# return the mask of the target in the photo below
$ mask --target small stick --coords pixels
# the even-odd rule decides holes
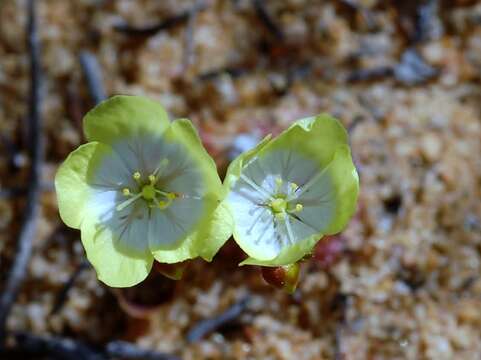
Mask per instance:
[[[224,325],[229,323],[238,318],[246,309],[249,301],[249,297],[246,297],[237,302],[222,313],[217,316],[207,319],[201,321],[192,328],[187,334],[187,342],[192,343],[197,342],[210,333],[216,330]]]
[[[225,74],[227,74],[233,78],[237,78],[247,74],[250,71],[246,68],[242,67],[237,67],[231,66],[233,67],[226,67],[210,71],[199,75],[198,77],[200,81],[208,81],[213,80]]]
[[[90,94],[94,103],[97,104],[106,99],[106,93],[103,84],[102,75],[102,71],[100,66],[95,55],[87,51],[82,51],[80,55],[80,62],[82,69],[84,75],[86,79]]]
[[[5,188],[0,188],[0,199],[8,199],[26,195],[28,193],[28,189],[27,187],[19,186],[15,186],[11,187]],[[50,192],[54,191],[54,187],[53,183],[41,183],[40,186],[40,191],[43,192]]]
[[[204,4],[196,5],[192,8],[167,18],[163,20],[157,24],[152,25],[143,27],[137,27],[131,26],[127,24],[118,24],[114,25],[114,30],[118,32],[126,35],[142,37],[152,36],[161,31],[164,31],[186,22],[189,20],[193,11],[197,12],[205,9],[208,7]]]
[[[49,359],[78,360],[107,360],[108,358],[103,355],[101,351],[75,340],[68,338],[39,336],[28,333],[15,333],[13,335],[16,345],[8,350],[15,351],[36,356],[47,355]]]
[[[36,8],[37,0],[29,0],[27,4],[28,14],[27,29],[30,64],[30,88],[28,124],[29,122],[28,142],[31,161],[29,180],[30,186],[27,195],[27,200],[23,220],[18,239],[18,246],[16,255],[0,300],[0,347],[4,345],[7,319],[13,304],[27,275],[27,268],[32,252],[32,241],[36,234],[37,216],[39,210],[40,184],[41,171],[43,160],[43,146],[42,123],[40,112],[40,90],[41,86],[40,49],[37,30]]]
[[[63,287],[58,294],[55,301],[54,305],[50,314],[53,315],[60,311],[67,299],[69,291],[74,286],[77,279],[81,274],[85,270],[89,267],[89,263],[84,259],[77,267]]]
[[[263,0],[252,0],[253,6],[257,15],[261,21],[265,26],[274,36],[278,40],[284,40],[284,34],[280,27],[276,23],[266,9],[265,5]]]
[[[46,356],[50,359],[75,360],[91,360],[124,359],[155,360],[181,360],[177,356],[146,349],[142,349],[131,343],[124,341],[115,340],[108,343],[103,347],[94,346],[71,338],[54,336],[41,336],[25,332],[12,333],[12,335],[15,345],[4,349],[0,350],[0,356],[11,354],[23,355],[28,354],[38,356]]]
[[[366,117],[361,115],[356,115],[358,116],[355,116],[351,123],[347,126],[347,130],[349,135],[353,135],[351,134],[353,133],[355,128],[361,123],[366,120]]]
[[[382,67],[377,67],[366,69],[355,70],[348,75],[347,80],[349,82],[354,82],[367,81],[376,80],[385,77],[393,75],[394,69],[390,66],[380,66]]]
[[[140,348],[128,342],[117,340],[108,343],[106,347],[106,352],[108,356],[118,359],[131,359],[154,360],[181,360],[176,356]]]

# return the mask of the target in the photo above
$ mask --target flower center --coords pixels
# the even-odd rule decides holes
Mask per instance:
[[[142,176],[140,172],[135,172],[132,176],[138,185],[138,192],[133,192],[128,188],[123,188],[122,191],[123,196],[129,198],[122,202],[116,207],[117,211],[120,211],[132,204],[137,200],[141,198],[145,201],[150,208],[158,208],[162,210],[170,206],[173,200],[178,196],[176,193],[163,191],[157,188],[157,174],[160,169],[160,165],[153,173],[147,177],[148,182],[142,180]]]
[[[274,213],[282,213],[286,211],[287,207],[287,201],[283,198],[281,197],[276,198],[272,199],[269,205]]]
[[[153,200],[155,197],[155,187],[149,184],[148,185],[144,185],[142,188],[142,195],[145,200]]]
[[[265,204],[269,207],[276,218],[282,220],[286,215],[299,212],[303,210],[303,205],[298,203],[293,203],[290,198],[295,192],[298,188],[297,184],[289,182],[287,187],[287,193],[284,193],[286,190],[283,186],[284,182],[280,177],[275,179],[275,195],[271,196],[269,201]]]

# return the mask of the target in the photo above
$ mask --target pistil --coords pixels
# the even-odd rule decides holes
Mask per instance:
[[[150,208],[156,207],[160,209],[166,209],[178,195],[172,192],[166,192],[156,188],[157,176],[154,174],[159,171],[160,167],[166,166],[168,163],[167,159],[164,159],[154,173],[147,177],[148,183],[143,182],[141,172],[136,171],[132,176],[139,186],[139,189],[137,193],[132,193],[129,188],[122,188],[122,195],[129,198],[127,199],[116,206],[116,211],[121,211],[142,197],[147,203]],[[159,200],[157,196],[161,196],[166,199]]]

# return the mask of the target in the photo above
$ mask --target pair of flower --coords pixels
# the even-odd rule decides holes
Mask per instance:
[[[253,149],[241,155],[230,164],[224,183],[219,178],[214,162],[204,149],[196,132],[189,120],[181,119],[170,122],[164,109],[157,103],[141,97],[129,96],[115,96],[90,111],[84,119],[84,131],[89,142],[72,152],[58,170],[55,181],[61,219],[69,226],[81,230],[81,239],[88,258],[94,267],[100,280],[112,287],[132,286],[142,281],[150,272],[154,259],[162,263],[175,263],[200,256],[209,262],[231,235],[249,256],[242,264],[276,266],[294,263],[310,252],[322,235],[340,232],[354,212],[358,190],[358,177],[351,158],[346,131],[338,121],[326,115],[299,120],[275,139],[266,138]]]

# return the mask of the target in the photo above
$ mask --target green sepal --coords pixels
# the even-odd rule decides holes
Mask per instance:
[[[110,145],[115,144],[118,140],[128,138],[134,138],[144,135],[155,135],[160,136],[169,126],[169,121],[168,116],[164,108],[158,103],[143,97],[136,96],[116,95],[102,102],[86,114],[83,120],[83,127],[86,138],[90,141],[97,141]]]
[[[224,190],[227,194],[230,190],[232,185],[236,182],[240,175],[243,168],[244,167],[271,141],[271,135],[269,134],[257,144],[254,148],[247,151],[241,154],[229,164],[223,184]]]
[[[109,228],[103,225],[94,217],[89,217],[84,220],[81,227],[81,240],[86,252],[87,258],[93,266],[97,274],[98,279],[111,287],[131,287],[143,281],[151,271],[154,257],[150,254],[146,254],[142,256],[134,256],[125,253],[115,245],[115,236]]]
[[[181,244],[178,248],[170,250],[158,250],[152,252],[155,259],[162,263],[175,263],[201,256],[205,260],[210,262],[215,255],[232,234],[233,221],[232,216],[223,203],[220,203],[208,219],[204,220],[203,226],[198,226],[195,231],[188,236]]]
[[[199,256],[207,261],[211,261],[213,257],[232,234],[233,220],[231,214],[221,202],[225,196],[226,192],[222,186],[215,163],[203,147],[197,132],[190,121],[186,119],[178,119],[173,122],[165,134],[167,141],[174,141],[179,142],[184,145],[190,155],[202,173],[203,181],[206,187],[206,194],[203,199],[204,207],[203,212],[204,214],[196,225],[194,230],[183,240],[177,248],[156,250],[152,252],[156,260],[162,263],[174,263],[179,262]]]
[[[68,226],[74,228],[79,229],[83,219],[88,211],[88,203],[91,193],[91,189],[88,184],[89,176],[97,168],[104,157],[114,152],[109,146],[96,142],[91,142],[80,146],[77,149],[70,153],[66,160],[60,165],[55,177],[55,186],[60,216],[63,222]]]
[[[272,140],[261,149],[258,156],[263,156],[264,153],[279,149],[292,149],[310,159],[316,160],[322,169],[331,162],[339,146],[348,144],[348,135],[345,129],[339,121],[330,115],[324,113],[319,115],[298,120],[276,138]]]

